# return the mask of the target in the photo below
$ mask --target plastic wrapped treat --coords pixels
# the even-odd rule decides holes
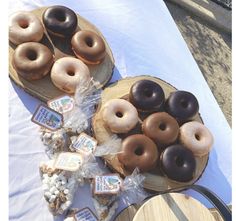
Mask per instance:
[[[65,213],[68,210],[72,203],[74,193],[77,187],[77,183],[76,180],[72,174],[68,172],[58,169],[55,168],[54,165],[55,162],[53,160],[46,162],[42,162],[40,166],[40,171],[42,179],[42,186],[44,193],[44,197],[48,204],[49,209],[51,213],[55,216]]]
[[[102,157],[108,155],[115,155],[120,152],[122,140],[116,135],[111,136],[107,141],[98,145],[96,139],[90,136],[85,133],[81,133],[79,136],[75,136],[71,137],[71,144],[69,147],[71,151],[80,153],[87,156],[91,154],[96,157]]]
[[[63,220],[66,221],[98,221],[98,218],[96,216],[89,207],[87,207],[80,209],[75,209],[77,208],[72,209],[68,212],[67,217]]]
[[[142,187],[142,183],[144,179],[143,175],[139,174],[136,169],[133,174],[129,176],[127,176],[123,181],[118,174],[110,174],[99,176],[95,176],[91,185],[92,186],[92,190],[94,206],[98,216],[99,220],[104,221],[110,221],[114,215],[119,205],[119,201],[120,197],[128,203],[135,202],[139,202],[145,199],[147,195]]]
[[[97,89],[96,83],[92,80],[87,82],[86,82],[82,85],[79,86],[81,87],[77,87],[74,97],[75,104],[73,109],[65,116],[64,121],[64,125],[63,127],[68,131],[79,134],[84,131],[86,131],[90,133],[89,129],[91,124],[91,119],[94,114],[96,105],[97,105],[100,99],[101,95],[101,90]]]
[[[41,127],[40,132],[40,136],[43,143],[47,148],[46,147],[46,152],[49,157],[52,158],[53,158],[56,153],[63,151],[67,151],[70,144],[70,140],[68,135],[64,129],[62,128],[58,130],[54,131],[51,131],[45,128]]]

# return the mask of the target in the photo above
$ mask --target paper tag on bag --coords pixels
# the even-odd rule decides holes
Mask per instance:
[[[75,221],[98,221],[97,217],[94,214],[88,207],[82,209],[81,210],[74,214]]]
[[[70,111],[74,108],[74,104],[75,104],[74,98],[68,95],[64,95],[59,97],[58,97],[47,102],[48,106],[52,109],[62,114],[63,114]]]
[[[54,166],[56,169],[60,169],[68,171],[73,171],[71,172],[78,170],[82,164],[83,160],[82,156],[80,154],[76,153],[63,152],[65,153],[60,153],[57,157],[55,161]]]
[[[31,119],[31,121],[50,130],[54,131],[61,128],[63,125],[63,118],[62,114],[61,114],[46,106],[47,105],[40,104],[37,108]]]
[[[97,145],[97,140],[96,140],[92,137],[88,135],[85,133],[81,133],[77,138],[77,139],[73,141],[72,146],[75,149],[79,151],[83,152],[87,154],[91,154],[96,149]]]
[[[95,176],[94,181],[94,194],[117,194],[120,190],[122,181],[119,175],[117,174],[110,174],[112,175]]]

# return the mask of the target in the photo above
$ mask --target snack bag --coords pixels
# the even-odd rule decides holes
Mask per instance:
[[[47,202],[48,202],[48,206],[50,211],[54,216],[65,213],[72,203],[74,193],[77,187],[77,183],[75,178],[72,173],[59,169],[55,168],[54,166],[55,160],[51,160],[47,162],[42,162],[40,165],[40,170],[42,181],[42,186],[44,193],[44,197]]]
[[[145,192],[142,187],[142,183],[144,179],[143,175],[139,174],[138,170],[134,170],[133,174],[127,176],[124,180],[117,174],[110,174],[98,176],[95,176],[91,185],[92,186],[92,190],[94,206],[98,216],[99,220],[104,221],[110,221],[114,215],[119,205],[117,201],[121,198],[128,203],[132,202],[134,200],[137,202],[139,202],[146,198],[147,194]]]

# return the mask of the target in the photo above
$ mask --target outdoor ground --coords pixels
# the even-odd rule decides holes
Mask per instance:
[[[168,1],[165,1],[166,4],[180,31],[205,78],[225,116],[231,127],[231,121],[232,110],[231,108],[232,98],[231,87],[232,89],[231,56],[231,35],[226,33],[222,31],[218,28],[214,27],[190,12],[175,4]]]

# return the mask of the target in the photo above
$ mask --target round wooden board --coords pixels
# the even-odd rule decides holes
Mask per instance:
[[[42,79],[34,81],[28,81],[19,76],[15,70],[12,65],[12,59],[14,51],[16,46],[9,42],[9,73],[10,77],[17,85],[21,87],[27,92],[45,102],[49,100],[59,96],[66,93],[61,91],[54,86],[52,82],[49,74]],[[106,55],[104,60],[100,64],[96,65],[88,65],[90,72],[91,78],[92,76],[95,81],[99,82],[98,87],[99,88],[103,87],[111,79],[114,66],[114,60],[111,49],[103,36],[99,30],[95,26],[79,15],[77,15],[78,19],[78,25],[77,30],[90,30],[96,33],[103,38],[106,46]],[[70,45],[70,39],[66,39],[56,38],[48,34],[45,29],[43,38],[40,42],[48,47],[54,54],[56,60],[62,57],[69,56],[75,57]],[[36,15],[42,20],[42,16],[43,12],[48,8],[44,7],[31,11]]]
[[[195,199],[180,193],[169,193],[157,196],[144,203],[134,216],[133,221],[150,221],[148,220],[157,221],[180,221],[178,220],[185,221],[189,221],[187,220],[196,221],[202,220],[207,221],[215,221],[215,219],[209,210],[205,206]]]
[[[98,143],[102,143],[109,139],[109,137],[113,134],[105,125],[101,117],[101,111],[103,106],[107,101],[111,99],[124,97],[128,94],[131,87],[135,82],[140,80],[145,79],[151,80],[156,82],[163,88],[166,99],[170,93],[177,89],[165,82],[160,79],[150,76],[139,76],[137,77],[125,78],[115,83],[104,89],[101,96],[101,100],[96,113],[93,119],[93,131]],[[195,183],[199,179],[203,172],[207,164],[209,155],[205,155],[204,157],[196,157],[196,163],[197,165],[194,178],[189,182],[181,183],[173,181],[162,175],[158,167],[154,170],[144,174],[146,178],[144,182],[144,186],[146,189],[159,192],[160,191],[165,191],[174,188],[179,188],[180,191],[184,186]],[[106,156],[104,158],[108,166],[114,171],[120,174],[124,177],[131,174],[126,170],[125,170],[120,162],[116,156]],[[202,122],[200,115],[197,115],[194,120]]]

